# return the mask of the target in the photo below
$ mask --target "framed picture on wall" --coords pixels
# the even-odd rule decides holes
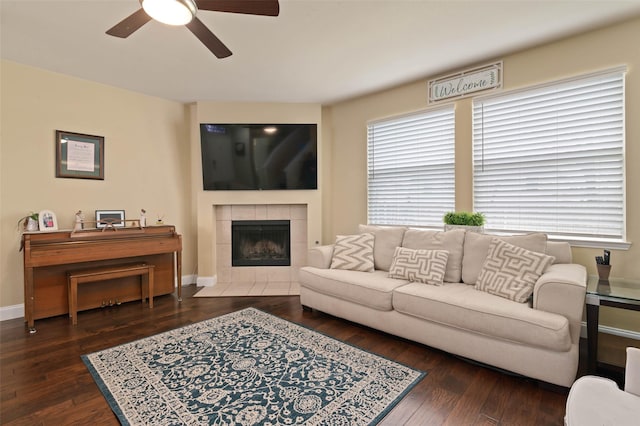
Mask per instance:
[[[56,177],[63,178],[75,178],[104,180],[104,137],[56,130]]]
[[[125,210],[96,210],[95,213],[96,220],[96,224],[97,228],[114,228],[125,227]]]
[[[58,230],[58,225],[57,218],[54,212],[47,210],[40,211],[38,216],[39,226],[39,231],[54,231]]]

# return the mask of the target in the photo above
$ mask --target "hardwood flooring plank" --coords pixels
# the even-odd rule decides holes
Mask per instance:
[[[540,403],[540,390],[535,384],[523,381],[519,386],[512,386],[510,397],[503,415],[500,420],[504,424],[518,424],[524,426],[542,426],[537,419],[537,411],[541,408]]]
[[[488,392],[488,396],[482,408],[482,414],[490,419],[501,419],[506,409],[511,393],[511,388],[514,384],[513,381],[518,379],[503,374],[495,377],[495,384]]]
[[[473,376],[473,380],[470,381],[464,392],[458,400],[453,412],[447,418],[444,424],[452,426],[463,425],[472,425],[483,419],[483,414],[482,409],[497,381],[496,375],[485,369],[479,369]]]

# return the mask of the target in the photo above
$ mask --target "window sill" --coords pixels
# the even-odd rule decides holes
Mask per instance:
[[[563,242],[568,242],[573,247],[595,248],[600,249],[604,248],[620,250],[627,250],[631,247],[632,243],[627,241],[611,239],[581,238],[557,235],[550,235],[548,240]]]
[[[627,250],[631,247],[632,243],[624,240],[591,237],[580,237],[568,235],[552,234],[548,234],[548,240],[556,242],[568,242],[573,247],[578,247],[602,249],[603,248],[621,250]],[[485,229],[485,233],[489,234],[506,236],[522,234],[528,233],[523,231],[516,231],[510,232],[487,229]],[[529,231],[532,232],[540,232],[545,233],[542,231]]]

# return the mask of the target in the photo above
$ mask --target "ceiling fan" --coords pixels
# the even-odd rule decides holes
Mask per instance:
[[[184,25],[218,58],[229,57],[232,53],[221,40],[212,33],[196,16],[198,10],[202,10],[268,16],[279,16],[279,5],[278,0],[139,0],[142,8],[130,15],[108,30],[106,34],[122,38],[126,38],[152,19],[171,25]]]

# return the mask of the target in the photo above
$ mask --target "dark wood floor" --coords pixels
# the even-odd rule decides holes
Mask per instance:
[[[116,418],[81,360],[80,355],[100,350],[147,336],[251,306],[314,329],[367,350],[427,372],[427,376],[395,407],[380,424],[387,425],[562,425],[566,399],[566,390],[559,388],[550,389],[530,379],[512,376],[464,361],[443,352],[398,338],[318,312],[303,311],[296,296],[270,297],[197,298],[190,297],[196,290],[196,286],[186,286],[183,291],[184,301],[180,305],[172,294],[155,298],[153,311],[137,302],[79,313],[77,326],[73,327],[65,316],[36,321],[37,333],[29,335],[21,318],[0,322],[0,423],[8,425],[68,425],[73,424],[118,425]]]

